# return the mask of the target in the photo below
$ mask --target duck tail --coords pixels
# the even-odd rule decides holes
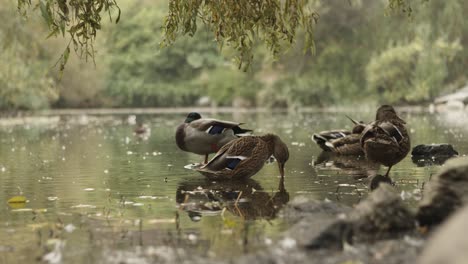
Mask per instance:
[[[320,148],[325,151],[332,151],[334,148],[333,144],[329,142],[326,138],[318,134],[314,134],[312,137],[313,141],[315,141]]]
[[[235,135],[242,136],[242,134],[249,134],[253,132],[253,130],[249,129],[244,129],[238,126],[236,126],[232,128],[233,131]]]
[[[354,125],[358,125],[361,123],[357,121],[350,117],[351,116],[345,115]]]

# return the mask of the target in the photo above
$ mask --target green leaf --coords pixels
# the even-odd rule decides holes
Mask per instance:
[[[45,5],[44,1],[40,1],[40,8],[42,16],[47,23],[49,27],[52,23],[52,19],[50,15],[50,7],[48,3],[46,4]]]

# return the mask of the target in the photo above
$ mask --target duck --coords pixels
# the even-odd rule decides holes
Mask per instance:
[[[398,116],[394,108],[390,105],[383,105],[378,108],[375,121],[367,125],[361,135],[360,143],[367,159],[378,163],[388,167],[385,177],[389,177],[389,173],[392,167],[406,157],[409,152],[411,147],[410,138],[406,128],[406,123],[402,118]]]
[[[176,144],[181,150],[194,153],[201,155],[205,155],[204,164],[208,163],[208,155],[216,152],[227,143],[231,141],[239,138],[239,136],[252,132],[252,130],[239,128],[243,123],[204,118],[200,114],[195,112],[191,112],[187,116],[184,122],[177,127],[175,136]]]
[[[362,132],[366,126],[362,121],[357,121],[348,116],[345,116],[353,122],[354,126],[351,131],[347,130],[335,130],[323,131],[313,135],[312,138],[322,150],[327,152],[331,152],[342,155],[354,155],[358,156],[365,155],[360,145],[360,138]]]
[[[281,177],[284,178],[284,170],[285,164],[289,158],[289,151],[287,146],[276,134],[266,134],[262,136],[247,136],[236,139],[223,146],[207,164],[195,169],[203,175],[212,180],[222,180],[245,179],[249,178],[256,174],[264,165],[267,160],[272,156],[276,159]]]

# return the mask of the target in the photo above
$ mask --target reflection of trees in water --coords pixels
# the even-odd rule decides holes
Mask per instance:
[[[187,212],[190,218],[194,221],[198,221],[204,215],[217,214],[221,214],[224,209],[236,215],[248,220],[257,219],[271,219],[275,218],[277,213],[289,200],[289,193],[285,190],[283,178],[280,181],[278,191],[273,193],[266,192],[259,183],[254,180],[250,179],[245,181],[212,182],[207,180],[195,182],[189,182],[181,183],[176,192],[176,201],[179,205],[179,208]]]

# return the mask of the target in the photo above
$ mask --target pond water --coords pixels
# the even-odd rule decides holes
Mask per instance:
[[[0,263],[27,263],[41,261],[52,263],[76,263],[117,262],[119,256],[125,259],[125,253],[151,248],[155,251],[182,248],[187,254],[213,258],[231,258],[266,247],[288,226],[277,215],[282,206],[297,196],[307,196],[313,199],[337,201],[349,205],[355,204],[369,193],[367,176],[385,173],[385,167],[377,167],[351,158],[322,156],[320,150],[310,139],[314,132],[336,128],[350,128],[350,123],[343,112],[312,112],[294,114],[268,113],[203,114],[210,117],[245,122],[245,128],[254,128],[256,134],[271,132],[278,133],[289,146],[291,159],[286,163],[286,178],[281,184],[276,164],[268,164],[250,180],[239,183],[210,182],[196,172],[183,167],[188,164],[202,161],[203,157],[181,151],[176,147],[174,137],[175,127],[184,120],[186,114],[149,114],[135,117],[150,126],[151,132],[147,139],[133,135],[135,116],[122,114],[93,116],[89,115],[55,116],[30,118],[20,123],[0,118]],[[468,122],[465,113],[438,114],[420,113],[401,113],[408,123],[413,145],[427,143],[451,143],[460,154],[468,153]],[[441,165],[414,163],[410,155],[392,169],[391,175],[407,204],[414,205],[420,197],[421,187]],[[374,112],[346,113],[360,120],[373,120]],[[7,199],[20,194],[29,200],[24,204],[8,204]]]

